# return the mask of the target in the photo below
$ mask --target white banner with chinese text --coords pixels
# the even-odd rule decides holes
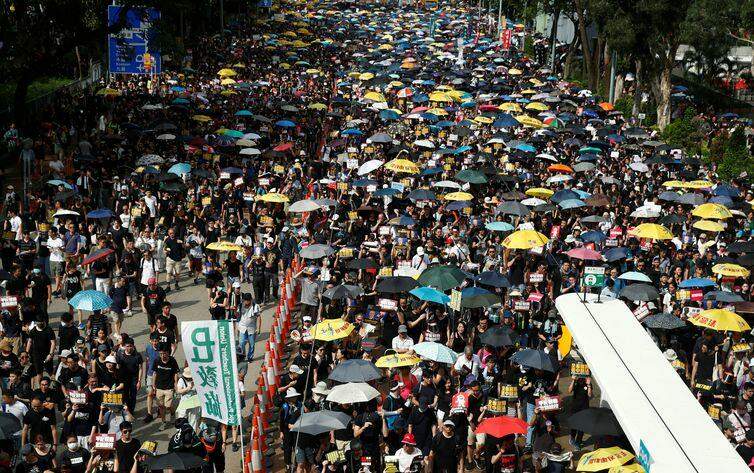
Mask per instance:
[[[181,331],[184,353],[193,376],[194,383],[201,403],[203,417],[210,418],[227,425],[238,425],[240,420],[240,399],[238,385],[238,372],[236,360],[236,347],[232,322],[224,320],[217,321],[207,320],[205,321],[181,322]]]

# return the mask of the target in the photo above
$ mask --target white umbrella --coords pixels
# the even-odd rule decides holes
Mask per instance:
[[[248,139],[243,138],[236,141],[235,145],[241,147],[252,147],[256,146],[256,142]]]
[[[446,364],[453,364],[459,356],[452,349],[442,344],[434,342],[423,342],[416,344],[413,348],[415,353],[424,358]]]
[[[645,163],[641,162],[633,162],[629,164],[629,167],[633,170],[637,172],[645,173],[649,172],[649,168]]]
[[[358,168],[357,173],[360,177],[361,176],[368,174],[374,171],[384,164],[384,161],[376,159],[372,159],[364,163]]]
[[[137,166],[143,166],[156,164],[160,164],[164,163],[164,159],[158,155],[154,154],[146,154],[139,158],[136,163]]]
[[[240,150],[239,154],[242,155],[249,155],[253,156],[262,154],[261,153],[261,151],[255,148],[245,148]]]
[[[544,204],[548,203],[546,201],[535,197],[525,199],[521,201],[521,205],[522,204],[526,206],[535,206]]]
[[[333,248],[327,245],[321,244],[312,244],[302,249],[299,253],[302,258],[309,259],[317,259],[329,256],[335,252]]]
[[[644,206],[643,207],[639,207],[632,212],[630,216],[636,218],[655,218],[660,216],[660,210],[657,208],[652,208]]]
[[[630,271],[622,274],[617,278],[628,281],[642,282],[653,283],[650,277],[643,273],[634,271]]]
[[[548,184],[557,183],[568,181],[573,179],[573,177],[569,175],[561,174],[557,174],[547,179],[546,183]]]
[[[68,216],[79,216],[81,215],[77,212],[71,210],[61,209],[54,214],[53,213],[53,217]]]
[[[305,212],[309,212],[321,209],[322,207],[316,202],[310,199],[298,200],[300,201],[295,202],[288,207],[288,211],[296,213]]]
[[[162,134],[156,137],[157,140],[172,140],[176,138],[176,136],[172,134]]]
[[[365,383],[346,383],[335,387],[334,387],[327,396],[326,400],[340,404],[351,404],[367,402],[381,395],[375,388]]]
[[[244,140],[245,139],[252,140],[260,140],[261,138],[261,136],[259,134],[255,133],[247,133],[243,135]]]
[[[432,184],[433,187],[449,188],[456,189],[460,189],[462,188],[461,184],[458,183],[453,181],[445,180],[444,181],[440,181]]]
[[[435,149],[435,144],[428,140],[418,140],[413,143],[418,147],[420,147],[430,149]]]

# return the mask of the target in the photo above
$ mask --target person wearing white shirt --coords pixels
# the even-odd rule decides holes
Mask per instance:
[[[28,407],[24,404],[16,399],[15,398],[11,390],[5,390],[2,395],[2,403],[0,406],[1,412],[12,414],[18,419],[21,424],[23,424],[23,418],[28,411]]]
[[[413,256],[411,264],[411,268],[418,271],[419,275],[427,268],[429,261],[422,246],[418,246],[416,250],[416,255]]]
[[[411,471],[411,467],[414,459],[423,454],[420,450],[416,448],[416,441],[413,433],[406,433],[402,439],[403,447],[397,450],[394,456],[398,463],[398,471],[402,473]]]
[[[49,258],[51,275],[54,279],[55,283],[55,292],[59,293],[61,289],[62,277],[65,271],[65,261],[63,249],[64,247],[64,242],[56,230],[51,229],[46,244],[50,254]]]
[[[151,191],[147,191],[143,199],[149,211],[151,219],[157,217],[157,198],[153,195]]]
[[[261,326],[260,307],[252,298],[251,293],[244,293],[242,296],[242,304],[240,310],[240,317],[238,323],[239,338],[238,347],[238,352],[245,355],[247,361],[252,362],[254,353],[256,334],[261,331]],[[247,351],[245,348],[247,342],[249,346]]]
[[[479,356],[473,353],[473,348],[470,346],[466,346],[464,350],[464,355],[458,358],[453,366],[452,370],[454,375],[458,373],[464,373],[464,378],[468,373],[478,378],[481,364]]]
[[[400,325],[398,329],[398,336],[394,337],[391,344],[392,349],[397,353],[406,353],[412,350],[414,345],[414,341],[408,336],[407,331],[407,327],[404,325]]]

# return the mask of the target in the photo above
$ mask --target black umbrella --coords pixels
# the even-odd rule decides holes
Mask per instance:
[[[727,291],[715,290],[717,291],[712,291],[705,294],[705,299],[728,303],[729,302],[740,302],[745,300],[738,294]]]
[[[642,322],[647,328],[663,330],[672,330],[685,327],[685,323],[677,317],[668,313],[659,313],[650,315],[644,318]]]
[[[496,347],[513,346],[518,342],[519,336],[514,330],[509,328],[506,326],[496,326],[486,330],[485,332],[480,335],[480,339],[481,343]]]
[[[754,266],[754,253],[745,253],[747,254],[742,254],[737,260],[738,264],[740,264],[744,266],[750,267]]]
[[[544,351],[531,349],[525,349],[516,353],[510,358],[513,362],[525,367],[553,372],[557,372],[557,368],[553,365],[553,359],[547,354]]]
[[[510,283],[508,279],[497,271],[492,270],[480,273],[476,279],[478,283],[483,285],[500,288],[506,288],[510,287]]]
[[[7,413],[0,413],[0,439],[10,439],[15,433],[19,432],[22,428],[21,422],[13,414]]]
[[[620,292],[619,297],[634,301],[642,301],[646,302],[658,299],[659,295],[658,291],[651,285],[642,283],[632,284],[623,288]]]
[[[375,269],[379,268],[378,263],[374,260],[370,258],[356,258],[348,263],[346,266],[349,269],[359,270],[370,269]]]
[[[325,291],[322,295],[326,298],[333,300],[339,299],[354,298],[358,297],[364,293],[363,289],[359,286],[355,285],[344,285],[342,284],[331,288]]]
[[[529,208],[519,202],[515,201],[505,201],[495,208],[495,213],[498,214],[520,216],[527,216],[531,212]]]
[[[729,252],[738,254],[743,253],[754,253],[754,241],[737,241],[730,244],[727,248]]]
[[[53,196],[53,200],[56,201],[61,201],[63,202],[75,196],[76,192],[72,190],[65,190],[67,191],[58,192]]]
[[[196,455],[183,452],[173,452],[155,456],[147,459],[146,464],[152,470],[161,470],[172,469],[175,471],[185,471],[202,467],[205,463],[204,459]]]
[[[381,372],[370,360],[356,359],[351,359],[340,362],[333,370],[329,377],[330,380],[346,383],[347,382],[368,382],[383,377]]]
[[[404,276],[393,276],[391,277],[386,277],[379,282],[377,286],[377,291],[384,293],[398,293],[407,292],[419,285],[416,280],[410,277]]]
[[[606,408],[587,408],[576,413],[567,419],[568,426],[572,429],[587,433],[592,436],[619,435],[622,433],[622,428],[611,410]]]
[[[320,410],[322,411],[307,412],[301,415],[290,430],[293,432],[299,432],[311,435],[318,435],[329,431],[346,429],[352,418],[347,413],[328,410]]]

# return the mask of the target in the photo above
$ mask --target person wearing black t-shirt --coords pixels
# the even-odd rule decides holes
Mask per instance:
[[[3,340],[0,344],[0,379],[2,382],[2,388],[3,390],[7,388],[11,371],[17,370],[20,366],[18,357],[12,350],[12,344],[7,340]]]
[[[365,405],[364,412],[357,415],[353,423],[354,438],[359,440],[366,456],[371,457],[371,469],[374,471],[382,471],[381,466],[381,454],[379,450],[379,441],[382,423],[381,419],[377,413],[373,402],[370,402]]]
[[[60,317],[61,321],[58,331],[58,353],[62,352],[64,350],[74,350],[77,339],[81,336],[77,326],[73,323],[73,317],[70,313],[64,312]],[[5,327],[4,322],[2,327]]]
[[[23,416],[23,426],[21,434],[21,441],[22,445],[29,443],[39,435],[43,437],[47,443],[51,443],[53,445],[57,445],[56,417],[54,411],[43,408],[43,401],[39,396],[35,396],[31,402],[31,409]]]
[[[159,352],[159,357],[153,362],[152,369],[152,387],[155,391],[159,412],[162,422],[161,431],[167,427],[166,420],[171,409],[174,392],[174,387],[177,382],[180,370],[176,361],[170,354],[168,345],[160,345]]]
[[[30,237],[29,230],[23,230],[21,240],[17,242],[17,255],[21,263],[25,270],[30,271],[32,270],[33,264],[37,254],[37,245]]]
[[[175,352],[176,346],[176,340],[175,333],[166,326],[166,319],[162,317],[157,317],[157,327],[150,335],[150,339],[157,339],[159,345],[169,347],[171,356]]]
[[[754,459],[754,429],[751,429],[745,433],[745,441],[737,446],[736,449],[737,452],[741,457],[747,465]]]
[[[43,272],[41,267],[37,265],[30,274],[28,285],[31,290],[31,298],[35,303],[40,311],[46,315],[48,305],[52,300],[52,287],[50,278]]]
[[[458,446],[456,437],[454,432],[455,426],[452,420],[446,419],[443,423],[441,431],[436,434],[432,440],[429,457],[433,473],[452,473],[457,471],[458,463]]]
[[[134,340],[129,337],[124,337],[123,344],[123,349],[118,352],[116,357],[125,383],[125,397],[124,402],[128,407],[130,412],[135,415],[135,408],[137,392],[141,387],[141,381],[142,377],[144,360],[141,354],[135,349]]]
[[[121,438],[116,441],[115,449],[116,451],[116,473],[130,473],[132,467],[134,463],[135,456],[141,447],[141,442],[137,439],[132,437],[133,426],[131,422],[127,421],[123,421],[119,427],[121,434]]]
[[[54,333],[51,328],[47,325],[45,320],[39,320],[29,332],[26,346],[26,350],[31,356],[32,363],[37,373],[41,374],[45,369],[48,373],[52,373],[52,355],[55,350],[56,338]]]
[[[142,294],[141,301],[142,310],[147,313],[147,317],[150,328],[150,332],[155,330],[156,318],[159,314],[165,301],[166,297],[165,290],[158,286],[156,278],[150,278],[148,281],[148,285]]]
[[[90,452],[86,449],[80,446],[77,436],[72,434],[67,437],[66,444],[66,449],[61,453],[60,460],[61,465],[68,467],[71,473],[85,473],[88,462],[91,456]]]
[[[172,279],[174,278],[175,290],[179,289],[178,280],[180,269],[180,265],[186,255],[185,244],[182,240],[178,239],[175,234],[175,230],[172,228],[168,230],[168,235],[165,239],[164,242],[166,254],[166,281],[169,287]]]
[[[89,375],[88,371],[80,366],[78,354],[73,353],[65,360],[66,364],[66,367],[62,368],[58,377],[58,379],[62,386],[63,392],[67,397],[68,391],[70,389],[81,391],[88,382]]]
[[[242,262],[238,259],[235,251],[230,251],[228,257],[223,264],[223,265],[227,272],[227,286],[232,287],[233,282],[238,281],[240,282],[241,268]]]

